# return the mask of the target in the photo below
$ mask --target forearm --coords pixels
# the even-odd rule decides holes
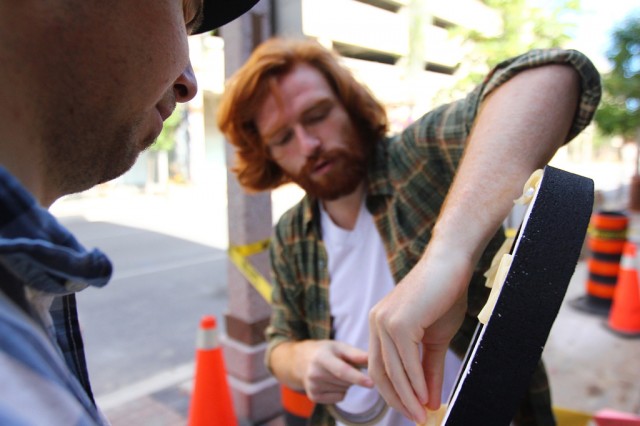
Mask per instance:
[[[457,332],[466,312],[467,289],[476,265],[487,245],[512,207],[514,199],[521,194],[523,184],[533,171],[547,163],[566,140],[572,125],[575,133],[588,123],[600,96],[596,72],[587,72],[587,83],[571,66],[551,65],[521,70],[539,63],[542,57],[565,56],[578,58],[577,66],[591,71],[590,63],[581,60],[582,56],[567,52],[543,52],[516,58],[517,69],[511,69],[513,62],[488,81],[490,94],[482,101],[469,136],[464,154],[423,256],[392,292],[373,308],[370,315],[371,334],[369,371],[385,400],[393,407],[419,422],[425,422],[424,403],[432,410],[439,407],[445,354],[453,336]],[[583,83],[580,112],[575,120],[581,83]],[[473,113],[471,106],[460,112],[460,118]]]
[[[481,107],[468,141],[468,146],[435,227],[430,245],[436,250],[440,247],[450,250],[454,249],[474,263],[478,260],[487,243],[497,230],[513,205],[513,200],[521,193],[523,184],[533,171],[547,163],[565,141],[576,111],[580,89],[578,75],[572,68],[561,65],[551,65],[524,71],[513,78],[487,97]]]
[[[305,368],[304,366],[305,362],[304,358],[305,354],[304,347],[310,341],[299,341],[297,342],[285,342],[278,345],[272,350],[268,361],[270,369],[278,381],[283,384],[292,389],[300,391],[304,390],[304,374]]]

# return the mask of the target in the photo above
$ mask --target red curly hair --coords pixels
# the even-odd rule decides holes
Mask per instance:
[[[384,107],[374,97],[365,86],[357,82],[349,70],[339,63],[339,57],[313,39],[293,39],[273,38],[261,44],[252,54],[248,60],[228,81],[218,109],[217,118],[218,126],[236,149],[235,165],[232,169],[242,186],[249,191],[261,191],[273,189],[291,180],[271,158],[265,143],[261,139],[254,119],[258,109],[277,83],[277,79],[291,71],[299,63],[309,64],[322,73],[349,115],[362,140],[370,152],[375,143],[386,133],[388,122]]]

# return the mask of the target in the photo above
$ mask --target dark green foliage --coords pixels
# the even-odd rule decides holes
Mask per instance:
[[[607,56],[612,66],[611,71],[603,76],[603,83],[604,91],[602,103],[595,117],[596,122],[603,133],[607,135],[622,135],[627,141],[637,138],[640,131],[640,12],[628,17],[616,27],[613,33],[611,47],[607,52]]]

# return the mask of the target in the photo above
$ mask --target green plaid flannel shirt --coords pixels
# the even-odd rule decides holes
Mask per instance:
[[[546,49],[532,51],[501,63],[492,70],[483,83],[462,100],[442,106],[426,114],[399,134],[379,141],[368,169],[366,206],[372,214],[385,246],[390,269],[396,282],[400,281],[418,261],[430,239],[432,230],[462,157],[467,140],[482,100],[495,89],[523,70],[554,63],[571,65],[581,76],[581,95],[577,112],[567,140],[572,139],[590,123],[601,97],[600,76],[588,58],[579,52],[571,50]],[[283,342],[310,339],[331,339],[332,330],[328,295],[330,280],[327,268],[327,255],[322,239],[317,201],[307,196],[280,218],[275,228],[270,251],[274,286],[271,321],[266,333],[268,343],[267,358],[274,347]],[[505,237],[501,231],[491,241],[477,266],[468,291],[468,311],[462,327],[452,342],[452,348],[463,357],[477,323],[476,317],[489,295],[483,275]],[[519,425],[554,425],[549,387],[542,362],[533,378],[516,420]],[[322,405],[317,405],[311,420],[311,425],[334,425],[333,420]]]

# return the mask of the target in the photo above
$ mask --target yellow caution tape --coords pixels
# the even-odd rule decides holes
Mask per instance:
[[[269,247],[270,242],[269,238],[264,240],[260,241],[249,244],[237,246],[231,246],[229,251],[234,251],[243,256],[247,257],[261,252],[265,250]]]
[[[248,261],[247,257],[262,252],[268,248],[270,240],[268,239],[245,245],[237,246],[230,246],[228,250],[228,256],[241,273],[264,299],[269,303],[271,302],[271,296],[272,286],[252,264]]]

